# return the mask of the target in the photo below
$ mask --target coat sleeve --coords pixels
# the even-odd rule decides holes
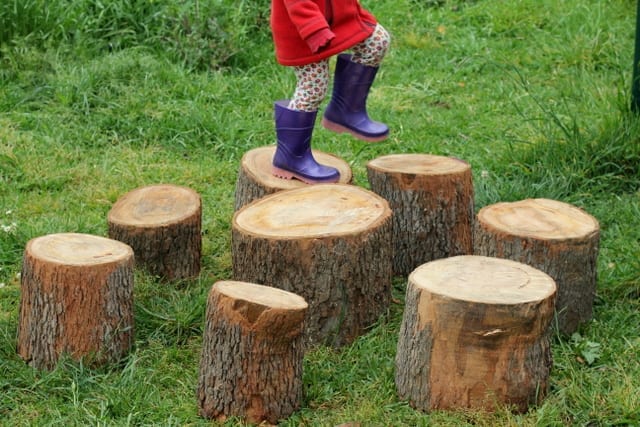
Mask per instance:
[[[323,13],[315,2],[308,0],[284,0],[284,4],[286,9],[292,22],[296,28],[301,38],[307,40],[309,36],[323,29],[329,29],[329,25]]]

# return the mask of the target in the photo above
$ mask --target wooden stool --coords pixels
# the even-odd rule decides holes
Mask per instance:
[[[338,347],[350,343],[385,312],[390,301],[392,276],[391,211],[385,200],[371,192],[355,186],[342,184],[318,184],[272,194],[245,206],[234,215],[232,226],[232,258],[234,279],[277,287],[303,296],[309,304],[305,333],[308,344],[324,344]]]
[[[201,265],[201,218],[202,214],[200,197],[194,190],[173,185],[153,185],[136,189],[122,196],[113,206],[108,215],[109,237],[126,243],[133,248],[137,262],[145,266],[150,273],[169,280],[191,278],[198,276]]]
[[[367,163],[368,179],[372,190],[388,200],[393,213],[394,259],[394,274],[407,275],[416,267],[431,260],[472,253],[472,225],[474,217],[474,194],[470,164],[458,159],[424,154],[399,154],[379,157]]]
[[[272,159],[276,149],[276,145],[270,145],[253,149],[245,153],[242,158],[237,180],[235,194],[235,210],[239,209],[245,205],[255,200],[282,190],[299,188],[308,185],[296,179],[287,180],[272,176]],[[333,155],[312,149],[313,156],[319,163],[331,166],[337,169],[340,173],[339,183],[350,184],[352,180],[352,172],[348,163]]]
[[[569,334],[575,332],[580,324],[591,319],[597,279],[597,260],[599,244],[599,225],[597,220],[580,209],[565,203],[546,199],[529,199],[521,201],[508,203],[499,203],[485,207],[479,211],[474,235],[476,254],[510,259],[530,265],[547,273],[554,279],[558,288],[558,296],[556,305],[557,315],[557,326],[561,332]]]
[[[219,281],[211,289],[207,302],[206,319],[200,368],[198,391],[200,415],[221,421],[230,416],[240,416],[252,423],[268,422],[274,424],[279,420],[287,417],[301,405],[303,391],[302,376],[304,351],[303,342],[303,325],[307,304],[302,297],[279,289],[243,282]]]
[[[537,269],[509,260],[470,255],[437,260],[418,267],[409,277],[406,295],[406,306],[400,332],[396,362],[396,384],[399,396],[408,400],[413,407],[424,411],[459,408],[482,408],[493,411],[500,404],[514,405],[519,411],[526,411],[530,403],[541,401],[547,393],[551,356],[548,330],[553,316],[556,287],[552,278]]]
[[[21,297],[17,352],[28,364],[39,369],[53,369],[62,354],[67,354],[77,360],[85,357],[89,364],[95,366],[120,360],[129,350],[133,341],[133,282],[134,254],[130,247],[122,243],[102,237],[82,234],[67,233],[47,235],[30,240],[25,248],[21,278]]]

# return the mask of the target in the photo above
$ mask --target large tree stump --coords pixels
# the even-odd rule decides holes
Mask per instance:
[[[76,360],[83,358],[90,364],[96,366],[120,360],[129,350],[132,344],[134,331],[133,304],[133,282],[134,254],[130,247],[120,242],[101,237],[82,234],[67,233],[47,235],[30,240],[25,247],[21,277],[21,294],[17,352],[30,365],[39,369],[52,369],[63,354],[67,354]]]
[[[229,281],[219,281],[212,287],[207,301],[206,320],[199,376],[198,395],[200,415],[221,421],[230,416],[240,416],[253,423],[265,421],[272,423],[287,417],[299,407],[303,392],[302,376],[304,351],[303,340],[303,322],[308,305],[302,297],[282,290],[250,283]]]
[[[555,280],[558,288],[558,297],[556,305],[558,329],[565,334],[575,332],[581,323],[591,320],[597,280],[597,259],[599,247],[599,225],[597,220],[579,208],[557,201],[545,199],[528,199],[523,201],[499,203],[485,207],[479,211],[475,231],[475,253],[479,255],[492,256],[510,259],[530,265],[547,273]]]
[[[474,195],[470,165],[460,159],[424,154],[398,154],[379,157],[367,163],[368,179],[372,190],[387,199],[393,212],[394,261],[394,273],[400,275],[408,275],[414,268],[428,261],[458,255],[472,254],[473,249],[472,240],[474,212]]]
[[[457,256],[427,263],[414,270],[409,277],[406,295],[406,306],[400,332],[396,361],[396,385],[400,397],[408,400],[413,407],[424,411],[460,408],[481,408],[492,410],[503,404],[512,405],[519,411],[526,411],[529,404],[540,402],[547,393],[549,372],[552,365],[548,330],[553,316],[556,287],[552,278],[537,269],[509,260],[476,256]]]
[[[235,211],[239,209],[250,202],[279,191],[303,187],[307,185],[301,181],[294,179],[288,180],[276,177],[272,173],[272,159],[276,149],[275,145],[270,145],[253,149],[245,153],[241,160],[235,191]],[[333,155],[312,149],[313,155],[318,162],[336,168],[340,173],[339,183],[350,184],[352,180],[352,172],[350,166],[343,160]]]
[[[169,280],[191,278],[198,276],[201,266],[201,220],[202,212],[200,195],[188,188],[167,184],[142,187],[131,191],[120,198],[113,206],[108,215],[109,237],[126,243],[133,248],[137,262],[146,267],[150,273]]]
[[[391,212],[386,201],[372,192],[354,186],[341,184],[320,184],[276,193],[245,206],[234,215],[232,227],[232,258],[234,279],[277,287],[303,296],[309,304],[306,322],[307,345],[324,344],[337,347],[350,343],[376,321],[386,310],[390,301],[392,273]]]

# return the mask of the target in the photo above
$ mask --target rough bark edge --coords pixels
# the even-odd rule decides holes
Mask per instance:
[[[201,416],[223,421],[229,416],[241,416],[253,423],[267,421],[274,424],[293,413],[301,404],[303,391],[302,376],[304,348],[303,343],[303,323],[306,309],[286,310],[271,308],[231,298],[217,291],[214,285],[209,294],[207,305],[204,338],[200,366],[198,392],[199,412]],[[276,373],[285,373],[281,376],[273,377]],[[284,384],[274,380],[285,380]]]
[[[453,256],[471,254],[473,250],[474,192],[471,168],[447,174],[426,176],[397,172],[391,172],[368,165],[367,169],[369,185],[373,191],[388,201],[393,212],[394,260],[394,273],[398,275],[408,275],[414,268],[428,261]],[[447,198],[450,193],[455,193],[455,198]]]
[[[133,248],[137,263],[147,269],[150,274],[169,280],[196,278],[201,271],[202,239],[201,225],[202,219],[202,207],[200,201],[193,214],[184,218],[180,222],[154,227],[137,226],[108,222],[108,233],[109,237],[127,244]]]
[[[392,264],[391,232],[392,228],[391,213],[377,222],[376,227],[358,234],[302,239],[271,239],[245,234],[234,227],[232,231],[232,265],[234,279],[280,288],[303,296],[310,305],[305,323],[307,327],[305,334],[309,346],[322,344],[339,347],[349,344],[386,311],[391,297]],[[361,307],[355,320],[344,323],[347,309]],[[308,285],[309,278],[313,278],[314,282],[328,284],[326,291]],[[343,260],[350,258],[360,261],[355,269]],[[372,284],[377,284],[375,293],[370,293]],[[320,310],[319,302],[323,302],[322,307],[331,311]],[[283,263],[282,254],[290,255]],[[317,324],[325,327],[316,329]]]
[[[474,252],[478,255],[489,256],[514,260],[541,270],[553,278],[557,285],[558,291],[556,306],[557,318],[554,324],[561,333],[568,334],[575,332],[581,325],[590,321],[593,316],[593,306],[597,285],[597,260],[599,252],[599,229],[582,238],[556,240],[552,241],[518,236],[503,232],[477,219],[474,228]]]
[[[84,266],[78,267],[62,265],[41,260],[30,254],[27,249],[23,257],[23,266],[21,274],[21,287],[22,293],[20,301],[17,352],[26,363],[37,369],[51,370],[65,354],[76,360],[84,359],[91,366],[96,367],[116,362],[126,355],[133,344],[134,334],[133,301],[133,256],[125,260],[97,266]],[[82,342],[75,339],[66,332],[69,307],[66,303],[69,294],[77,294],[78,288],[68,289],[70,285],[54,280],[44,279],[45,275],[59,280],[71,278],[71,284],[82,283],[82,278],[91,278],[93,283],[104,283],[104,286],[96,291],[94,305],[98,304],[102,308],[95,311],[95,316],[86,319],[83,327],[93,332],[82,336]]]

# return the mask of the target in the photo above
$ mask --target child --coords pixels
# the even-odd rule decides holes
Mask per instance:
[[[329,79],[329,58],[338,54],[331,100],[324,114],[322,125],[331,131],[351,133],[355,137],[368,142],[380,141],[388,137],[389,131],[387,125],[370,120],[366,110],[366,100],[379,66],[388,48],[390,36],[371,13],[361,7],[358,0],[271,0],[271,26],[277,59],[280,64],[294,67],[297,83],[292,100],[276,101],[274,107],[277,147],[273,160],[273,175],[287,179],[296,178],[308,183],[324,183],[337,182],[340,176],[336,169],[316,162],[311,151],[311,138],[318,109],[327,94]],[[339,54],[349,48],[353,54]]]

